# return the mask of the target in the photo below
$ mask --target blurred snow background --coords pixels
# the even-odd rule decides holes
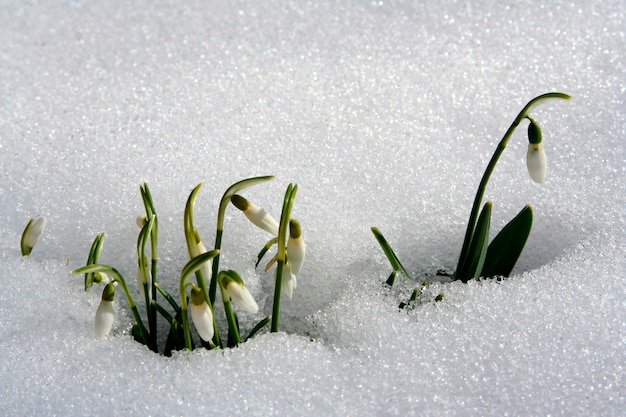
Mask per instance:
[[[440,1],[314,1],[135,1],[0,1],[0,295],[0,415],[334,415],[514,415],[615,416],[624,414],[626,325],[624,277],[625,251],[625,6],[623,1]],[[293,215],[300,220],[309,251],[293,300],[283,301],[282,334],[263,334],[234,350],[181,352],[170,358],[153,355],[127,335],[131,320],[123,294],[116,296],[117,318],[111,337],[98,341],[93,339],[93,319],[101,289],[84,293],[82,279],[69,273],[83,264],[95,234],[107,233],[101,259],[132,279],[135,273],[136,216],[143,210],[138,185],[147,180],[160,217],[160,281],[174,291],[186,258],[181,217],[188,193],[199,181],[204,183],[196,205],[196,222],[205,241],[212,242],[219,199],[227,186],[245,177],[270,174],[278,178],[243,193],[278,216],[287,183],[300,184]],[[500,161],[486,194],[494,203],[492,226],[497,230],[528,202],[536,209],[533,233],[510,281],[430,286],[427,301],[443,290],[444,302],[428,302],[407,313],[396,308],[416,283],[401,281],[389,292],[380,285],[391,269],[368,228],[378,226],[416,279],[431,276],[439,268],[454,269],[476,185],[499,139],[527,100],[550,90],[570,93],[573,101],[551,101],[532,112],[542,128],[550,165],[546,184],[535,185],[527,175],[525,125],[520,128]],[[256,254],[267,238],[231,207],[226,222],[221,266],[238,270],[267,314],[271,308],[272,274],[253,270]],[[19,257],[19,237],[29,217],[46,216],[47,232],[29,259]],[[239,316],[244,328],[261,319],[243,314]]]

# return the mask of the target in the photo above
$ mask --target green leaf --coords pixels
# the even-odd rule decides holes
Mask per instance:
[[[465,261],[464,261],[460,271],[456,272],[455,276],[463,282],[466,282],[471,279],[480,277],[486,256],[488,246],[491,211],[492,204],[489,200],[483,207],[477,222]]]
[[[212,250],[207,252],[206,252],[195,257],[188,262],[183,268],[181,273],[181,277],[185,278],[189,275],[193,273],[197,270],[201,268],[204,263],[207,262],[216,256],[219,252],[219,250]]]
[[[271,321],[271,316],[267,316],[262,320],[253,328],[248,336],[245,340],[246,341],[251,338],[266,325]]]
[[[272,246],[278,242],[278,238],[271,238],[266,244],[260,252],[257,257],[257,261],[255,265],[255,268],[257,268],[260,262],[267,252]]]
[[[394,271],[401,271],[408,279],[410,276],[399,260],[398,258],[378,228],[374,227],[371,227],[371,230],[389,261]]]
[[[99,233],[95,238],[90,249],[87,261],[87,265],[96,264],[98,263],[99,254],[102,249],[103,241],[104,237],[104,233]],[[85,273],[85,280],[84,287],[86,292],[92,286],[94,279],[93,272]]]
[[[483,267],[482,275],[486,277],[503,276],[508,277],[516,263],[522,252],[532,228],[533,216],[532,207],[527,205],[502,229],[489,245]]]

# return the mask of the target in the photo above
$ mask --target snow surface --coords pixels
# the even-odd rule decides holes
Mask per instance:
[[[66,1],[2,1],[0,5],[0,352],[0,414],[51,416],[122,415],[379,416],[384,415],[619,416],[626,408],[625,182],[626,8],[623,1],[373,1],[157,1]],[[69,272],[83,265],[95,234],[107,233],[101,258],[131,278],[135,272],[136,217],[143,210],[138,185],[147,180],[160,217],[161,282],[174,291],[186,258],[181,217],[188,192],[201,181],[195,220],[205,241],[212,242],[218,201],[229,184],[249,176],[276,174],[276,179],[242,193],[278,216],[285,188],[290,181],[300,186],[293,214],[302,224],[309,251],[292,300],[283,299],[282,333],[264,333],[233,350],[181,352],[169,358],[153,354],[128,336],[131,317],[121,292],[116,298],[117,319],[110,338],[93,338],[93,317],[100,298],[100,288],[84,293],[82,279]],[[417,283],[399,280],[390,292],[381,285],[391,270],[369,229],[378,225],[415,278],[431,277],[438,268],[454,269],[476,185],[497,143],[525,102],[549,90],[572,94],[572,101],[551,101],[532,112],[543,131],[549,162],[547,183],[535,185],[525,173],[525,125],[512,137],[485,195],[494,202],[492,226],[499,228],[529,202],[536,216],[532,235],[511,279],[502,282],[436,283],[429,287],[424,303],[408,313],[397,308]],[[242,327],[248,328],[271,310],[272,274],[253,270],[255,255],[268,237],[231,207],[226,218],[222,266],[238,270],[262,307],[257,316],[240,314]],[[19,256],[19,238],[28,218],[42,215],[49,220],[44,236],[29,258]],[[441,291],[445,301],[430,302]]]

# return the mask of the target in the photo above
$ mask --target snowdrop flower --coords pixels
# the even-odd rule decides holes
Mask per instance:
[[[96,338],[102,338],[106,336],[110,333],[114,320],[114,305],[115,283],[109,283],[104,288],[101,301],[97,309],[95,317],[95,334]]]
[[[528,136],[529,142],[527,154],[527,165],[528,171],[532,180],[538,183],[543,183],[546,177],[547,165],[547,158],[543,147],[541,130],[534,120],[529,118],[530,122],[528,129]]]
[[[196,234],[196,252],[197,253],[193,254],[193,257],[201,255],[207,252],[208,252],[208,250],[200,239],[199,235]],[[202,265],[201,270],[204,277],[208,279],[211,275],[211,269],[210,265],[212,264],[212,259],[210,262],[206,262]]]
[[[213,319],[213,314],[210,308],[206,302],[202,290],[193,284],[191,292],[191,299],[192,303],[191,308],[191,314],[192,320],[202,340],[207,341],[207,342],[212,340],[214,334]]]
[[[239,209],[240,209],[249,220],[258,227],[276,236],[278,235],[279,223],[264,209],[251,202],[239,195],[236,194],[231,197],[231,202]]]
[[[29,255],[34,247],[37,243],[45,228],[46,224],[46,218],[41,217],[36,220],[30,219],[22,235],[21,244],[21,252],[23,256]]]
[[[225,290],[226,294],[238,307],[247,312],[254,314],[258,312],[258,305],[249,291],[244,285],[242,281],[237,274],[236,277],[232,274],[224,274],[221,280],[221,285]],[[235,279],[239,277],[239,281]],[[231,300],[223,300],[227,302]]]
[[[147,222],[147,217],[144,213],[144,215],[137,216],[136,221],[137,226],[141,229],[144,227]]]
[[[289,227],[290,235],[287,244],[287,261],[289,265],[291,273],[295,275],[299,273],[305,258],[306,246],[301,234],[301,228],[299,222],[292,218],[289,223]]]

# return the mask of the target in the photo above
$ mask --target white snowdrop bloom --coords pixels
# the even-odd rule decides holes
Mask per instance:
[[[46,226],[47,222],[45,218],[41,217],[36,220],[30,220],[25,229],[22,236],[21,245],[22,256],[29,255],[41,236]]]
[[[208,341],[212,340],[214,334],[213,319],[213,314],[210,307],[208,305],[205,300],[201,289],[194,286],[191,292],[191,313],[192,321],[200,336],[204,341]]]
[[[305,258],[306,249],[304,239],[302,238],[300,225],[298,221],[294,219],[291,219],[289,225],[290,235],[287,244],[287,259],[292,274],[296,275],[299,273]]]
[[[147,222],[147,217],[144,213],[144,215],[137,216],[136,221],[136,223],[139,228],[143,228]]]
[[[258,312],[258,305],[249,291],[245,286],[233,280],[229,280],[225,288],[232,301],[240,308],[245,311],[253,314]]]
[[[543,183],[546,177],[547,167],[547,157],[543,147],[543,143],[529,143],[528,147],[527,156],[527,166],[529,174],[532,180],[538,183]]]
[[[114,320],[114,299],[115,287],[113,283],[109,283],[104,288],[101,301],[97,309],[95,317],[95,338],[102,338],[106,336],[110,333]]]
[[[285,263],[283,271],[283,279],[281,288],[285,295],[290,299],[292,299],[293,292],[297,286],[297,280],[296,275],[291,272],[290,268],[289,263]]]
[[[258,227],[276,236],[278,235],[279,223],[264,209],[249,201],[243,197],[238,195],[232,195],[231,201],[236,207],[240,209],[249,220]]]
[[[211,276],[211,270],[212,260],[207,262],[206,262],[202,265],[201,269],[202,273],[205,278],[205,279],[209,279]],[[207,249],[201,240],[198,240],[196,246],[196,254],[193,256],[198,256],[203,254],[207,252]]]

